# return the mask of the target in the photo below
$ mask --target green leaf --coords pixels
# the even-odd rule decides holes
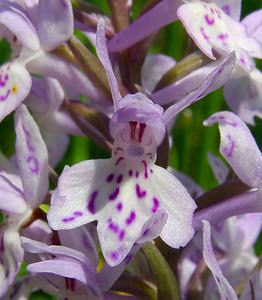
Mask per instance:
[[[158,299],[179,300],[179,293],[177,281],[174,275],[167,262],[161,253],[156,246],[152,243],[148,243],[142,248],[150,265],[154,276],[158,291]]]

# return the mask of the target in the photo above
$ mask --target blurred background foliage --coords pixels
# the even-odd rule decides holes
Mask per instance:
[[[208,152],[219,155],[218,149],[219,145],[219,134],[216,126],[209,128],[204,127],[202,123],[207,118],[213,113],[222,110],[227,110],[228,108],[223,98],[223,90],[221,89],[210,94],[200,101],[184,111],[179,115],[172,130],[173,143],[170,152],[169,161],[169,165],[190,176],[207,191],[217,184],[209,166],[207,159]],[[163,53],[172,57],[178,61],[186,54],[188,44],[188,40],[185,31],[180,23],[176,22],[166,27],[159,32],[154,41],[150,50],[151,53]],[[106,157],[109,155],[99,148],[87,137],[81,137],[73,136],[70,140],[70,144],[63,159],[57,167],[57,172],[61,172],[65,165],[71,165],[83,160]],[[0,125],[0,148],[3,153],[9,157],[13,154],[14,150],[15,135],[13,125],[13,115],[6,117]],[[262,0],[242,0],[242,18],[251,12],[262,7]],[[9,59],[11,52],[10,46],[6,40],[0,40],[0,65]],[[260,148],[262,147],[262,120],[256,118],[256,127],[250,127]],[[148,1],[144,0],[133,0],[132,19],[135,19],[143,6]],[[109,7],[106,0],[85,0],[85,1],[96,5],[105,12],[105,14],[110,15]],[[46,299],[53,299],[43,293],[35,292],[29,300],[37,299],[41,300]],[[262,250],[262,237],[260,237],[255,248],[258,255]],[[259,67],[262,68],[262,61],[258,62]],[[81,34],[77,34],[81,39]]]

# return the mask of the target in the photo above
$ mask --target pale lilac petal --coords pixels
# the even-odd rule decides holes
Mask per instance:
[[[15,279],[16,275],[19,270],[23,257],[24,252],[21,247],[21,243],[19,234],[17,230],[12,228],[1,228],[0,235],[0,298],[2,299],[3,295],[7,292],[9,288],[13,283]]]
[[[235,61],[235,57],[234,53],[232,53],[221,61],[219,65],[207,76],[198,88],[194,90],[177,103],[168,108],[164,113],[163,117],[166,124],[168,124],[174,117],[176,115],[181,111],[198,100],[202,98],[206,95],[222,86],[228,79],[233,69]]]
[[[7,27],[17,38],[21,44],[22,44],[27,48],[35,51],[39,49],[40,45],[38,37],[35,29],[29,19],[26,15],[22,8],[14,3],[9,2],[7,3],[0,3],[0,23]]]
[[[262,199],[261,191],[248,191],[250,192],[240,194],[229,199],[223,202],[216,205],[210,206],[211,207],[198,211],[194,215],[193,225],[196,231],[201,228],[201,221],[204,219],[208,220],[212,224],[217,224],[233,216],[246,214],[247,213],[262,213],[262,203],[261,199]]]
[[[262,118],[262,75],[261,70],[255,69],[248,73],[238,69],[233,72],[231,79],[226,82],[224,89],[224,95],[226,100],[230,107],[236,114],[240,116],[242,120],[250,124],[255,125],[254,117],[256,116]]]
[[[74,65],[54,55],[50,54],[42,54],[37,58],[28,63],[27,68],[31,73],[43,75],[52,77],[57,79],[63,84],[75,91],[79,92],[81,94],[85,95],[93,100],[95,100],[99,103],[103,103],[109,105],[112,103],[97,89],[94,86],[84,74]]]
[[[207,220],[203,220],[203,257],[208,267],[211,271],[213,275],[217,285],[221,299],[222,300],[238,300],[237,296],[232,287],[224,276],[215,257],[211,242],[211,232],[210,225]]]
[[[51,260],[46,260],[41,262],[29,264],[27,267],[27,271],[34,273],[49,273],[69,278],[72,278],[77,280],[91,287],[93,287],[94,282],[91,282],[90,278],[88,278],[87,274],[86,274],[84,266],[79,263],[76,261],[67,259],[59,258],[55,258]]]
[[[224,112],[215,113],[204,122],[204,125],[209,126],[215,123],[219,123],[219,128],[221,137],[220,152],[224,157],[242,181],[252,187],[259,187],[262,183],[262,158],[261,153],[255,141],[248,128],[239,117],[232,113],[224,111]]]
[[[87,269],[91,272],[95,273],[95,267],[90,258],[86,256],[82,253],[74,249],[61,246],[56,246],[52,245],[48,246],[47,244],[34,240],[25,237],[21,237],[22,243],[23,248],[28,252],[37,254],[46,253],[53,255],[57,257],[66,257],[72,260],[78,261],[80,263],[85,265]]]
[[[48,191],[48,155],[47,150],[37,125],[28,111],[26,107],[23,105],[17,109],[15,116],[16,144],[16,149],[17,161],[22,179],[23,183],[25,198],[31,207],[35,207],[42,202]]]
[[[261,57],[262,53],[262,48],[257,41],[248,35],[244,26],[240,23],[235,21],[224,13],[215,3],[207,3],[199,1],[200,2],[187,3],[178,8],[178,16],[184,25],[187,31],[199,48],[208,56],[212,59],[215,59],[213,50],[217,51],[223,56],[235,50],[238,64],[248,71],[252,70],[254,64],[250,56]]]
[[[194,234],[194,230],[192,225],[193,217],[193,213],[196,208],[196,205],[194,201],[188,193],[184,186],[176,179],[176,177],[164,169],[155,165],[153,168],[154,176],[152,176],[152,188],[155,193],[161,202],[161,206],[168,214],[168,218],[166,223],[161,233],[160,237],[170,246],[174,248],[178,248],[187,244]]]
[[[242,20],[242,24],[244,24],[249,35],[256,39],[256,40],[262,44],[262,9],[261,9],[252,13],[247,16]]]
[[[198,197],[204,193],[204,192],[201,186],[200,186],[190,177],[183,173],[169,167],[168,170],[171,173],[181,182],[193,199],[197,199]]]
[[[229,172],[229,170],[225,163],[219,158],[211,153],[208,153],[208,161],[213,173],[215,177],[219,183],[223,183],[226,179]]]
[[[93,239],[87,228],[86,228],[82,226],[78,228],[69,230],[61,230],[58,232],[60,241],[63,246],[68,247],[74,248],[74,249],[79,251],[86,255],[92,261],[94,266],[97,266],[99,259],[97,249]]]
[[[23,102],[29,93],[32,83],[30,75],[23,65],[16,62],[11,63],[6,63],[0,67],[0,122],[4,118],[14,110]]]
[[[158,55],[148,55],[146,58],[141,71],[141,79],[142,85],[145,89],[151,93],[154,89],[162,77],[170,68],[174,67],[175,63],[176,63],[174,59],[168,56],[160,54],[156,54]]]
[[[156,32],[165,26],[177,20],[177,14],[176,14],[178,7],[183,3],[178,0],[164,0],[157,4],[151,9],[136,20],[128,27],[119,33],[118,33],[110,40],[109,45],[109,50],[113,52],[120,51],[126,49],[142,40],[148,36]]]
[[[155,102],[161,105],[168,104],[174,101],[180,100],[192,91],[198,88],[207,76],[209,74],[215,70],[221,63],[222,59],[219,59],[214,62],[210,63],[206,65],[193,71],[189,74],[172,84],[160,89],[152,94],[151,97]]]
[[[39,0],[38,17],[37,31],[41,42],[41,46],[42,46],[44,50],[49,51],[54,49],[70,38],[73,34],[73,13],[71,3],[69,0]]]
[[[252,214],[247,214],[240,216],[236,217],[235,224],[235,232],[233,244],[236,246],[238,244],[239,246],[235,248],[246,250],[251,249],[252,249],[257,239],[258,238],[262,228],[262,214],[260,213],[254,213]]]
[[[27,205],[24,199],[22,190],[15,184],[14,177],[17,177],[16,180],[20,180],[19,176],[14,175],[10,175],[4,172],[0,172],[0,210],[13,214],[20,214],[26,211]]]
[[[242,0],[214,0],[213,2],[217,4],[224,12],[225,13],[234,19],[234,20],[239,21],[241,14],[241,4]]]
[[[98,24],[97,28],[96,47],[97,54],[99,58],[105,69],[109,83],[115,108],[115,110],[118,109],[119,103],[119,102],[122,97],[119,90],[117,81],[110,61],[107,49],[105,33],[105,24],[103,19],[101,19]]]

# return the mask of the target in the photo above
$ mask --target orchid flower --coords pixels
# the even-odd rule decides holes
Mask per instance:
[[[48,190],[48,165],[47,150],[37,126],[24,105],[17,109],[15,116],[15,128],[17,137],[16,144],[16,157],[18,170],[14,169],[0,172],[0,187],[1,191],[0,204],[0,209],[6,213],[5,222],[1,230],[0,277],[1,277],[0,292],[1,297],[5,293],[10,285],[13,281],[23,258],[23,250],[21,247],[19,232],[20,228],[29,221],[33,211],[44,199]],[[9,201],[6,201],[7,197]]]
[[[73,14],[71,4],[69,0],[57,1],[59,0],[40,0],[35,2],[27,1],[18,4],[7,0],[0,3],[0,23],[3,28],[14,36],[22,46],[19,56],[13,62],[9,62],[0,68],[0,121],[16,108],[25,99],[28,94],[32,84],[29,73],[54,77],[78,92],[98,101],[105,98],[102,93],[95,89],[91,83],[83,73],[74,65],[50,53],[60,45],[67,41],[73,35]]]
[[[104,256],[108,264],[113,266],[119,264],[129,252],[141,233],[142,227],[154,214],[163,209],[169,214],[168,219],[161,233],[161,238],[173,247],[183,246],[194,236],[191,224],[195,203],[177,179],[165,170],[155,165],[156,149],[161,142],[165,134],[165,124],[163,120],[163,109],[155,104],[142,94],[128,95],[122,98],[118,89],[116,79],[113,72],[106,49],[103,24],[99,22],[97,37],[97,49],[98,55],[107,73],[114,101],[115,110],[110,123],[110,128],[114,141],[111,160],[96,160],[82,162],[70,168],[66,167],[59,179],[58,188],[54,191],[48,216],[49,225],[54,229],[71,229],[98,219],[98,234]]]

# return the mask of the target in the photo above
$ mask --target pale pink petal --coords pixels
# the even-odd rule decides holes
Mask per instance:
[[[19,41],[23,45],[27,48],[34,51],[39,50],[40,46],[39,40],[36,31],[28,17],[26,15],[25,11],[18,5],[14,3],[9,2],[7,3],[0,3],[0,23],[7,27]]]
[[[64,42],[68,40],[73,34],[73,13],[71,3],[69,0],[39,0],[38,17],[37,31],[40,39],[42,48],[47,51],[53,50]]]
[[[198,87],[187,95],[180,101],[174,104],[167,109],[164,113],[163,118],[165,123],[167,124],[181,111],[198,100],[202,98],[211,92],[217,89],[223,85],[229,77],[233,69],[235,61],[235,57],[234,53],[232,53],[221,61],[217,67],[208,74]]]
[[[262,44],[262,9],[261,9],[252,13],[247,16],[242,20],[242,24],[244,24],[249,35],[253,37],[259,42]]]
[[[23,65],[17,62],[7,63],[0,67],[0,122],[9,114],[17,108],[25,99],[29,93],[31,88],[32,81],[30,75]]]
[[[215,123],[219,123],[219,128],[221,137],[220,152],[224,157],[242,181],[252,187],[259,187],[262,183],[262,158],[261,153],[255,141],[248,128],[239,117],[232,113],[224,111],[224,112],[215,113],[204,122],[204,125],[209,126]]]
[[[115,109],[117,109],[119,105],[119,102],[122,97],[120,93],[115,75],[109,58],[106,42],[105,31],[105,24],[103,19],[101,19],[98,24],[97,31],[96,44],[96,48],[97,54],[99,58],[105,69],[108,79],[111,90],[112,96],[114,103]]]
[[[177,16],[176,12],[178,7],[183,3],[179,0],[164,0],[157,4],[151,9],[142,15],[129,26],[121,32],[116,34],[109,42],[109,50],[114,52],[123,50],[137,43],[145,38],[150,35],[155,33],[163,27],[177,20]]]
[[[203,220],[203,257],[208,267],[211,271],[213,275],[217,285],[221,299],[222,300],[238,300],[237,296],[235,292],[230,284],[224,276],[215,257],[211,242],[211,232],[210,225],[207,220]]]
[[[25,198],[31,207],[35,207],[44,200],[48,190],[48,155],[45,143],[42,138],[38,127],[26,107],[23,105],[17,109],[15,116],[16,144],[16,153],[17,161],[22,179],[24,190]]]
[[[174,248],[178,248],[186,245],[192,238],[194,234],[194,230],[192,225],[193,219],[193,213],[196,209],[196,205],[194,201],[188,193],[184,186],[176,179],[176,177],[163,168],[156,166],[153,167],[154,176],[152,176],[152,187],[151,187],[157,196],[156,196],[161,202],[161,206],[168,214],[168,218],[166,223],[160,236],[168,245]]]
[[[8,228],[2,227],[0,231],[0,297],[1,299],[8,290],[13,283],[18,272],[22,261],[24,252],[22,248],[19,234],[17,230],[13,228]]]
[[[261,70],[255,69],[248,73],[242,70],[236,69],[232,74],[231,78],[226,83],[224,89],[224,95],[226,100],[230,107],[236,114],[240,116],[242,120],[250,124],[255,125],[254,117],[256,116],[262,118],[262,75]]]
[[[17,181],[21,179],[19,177],[15,175],[11,175],[4,172],[0,172],[0,210],[13,214],[19,214],[24,213],[27,207],[26,203],[24,199],[23,193],[19,186],[18,187],[15,183],[14,178],[15,176]]]

